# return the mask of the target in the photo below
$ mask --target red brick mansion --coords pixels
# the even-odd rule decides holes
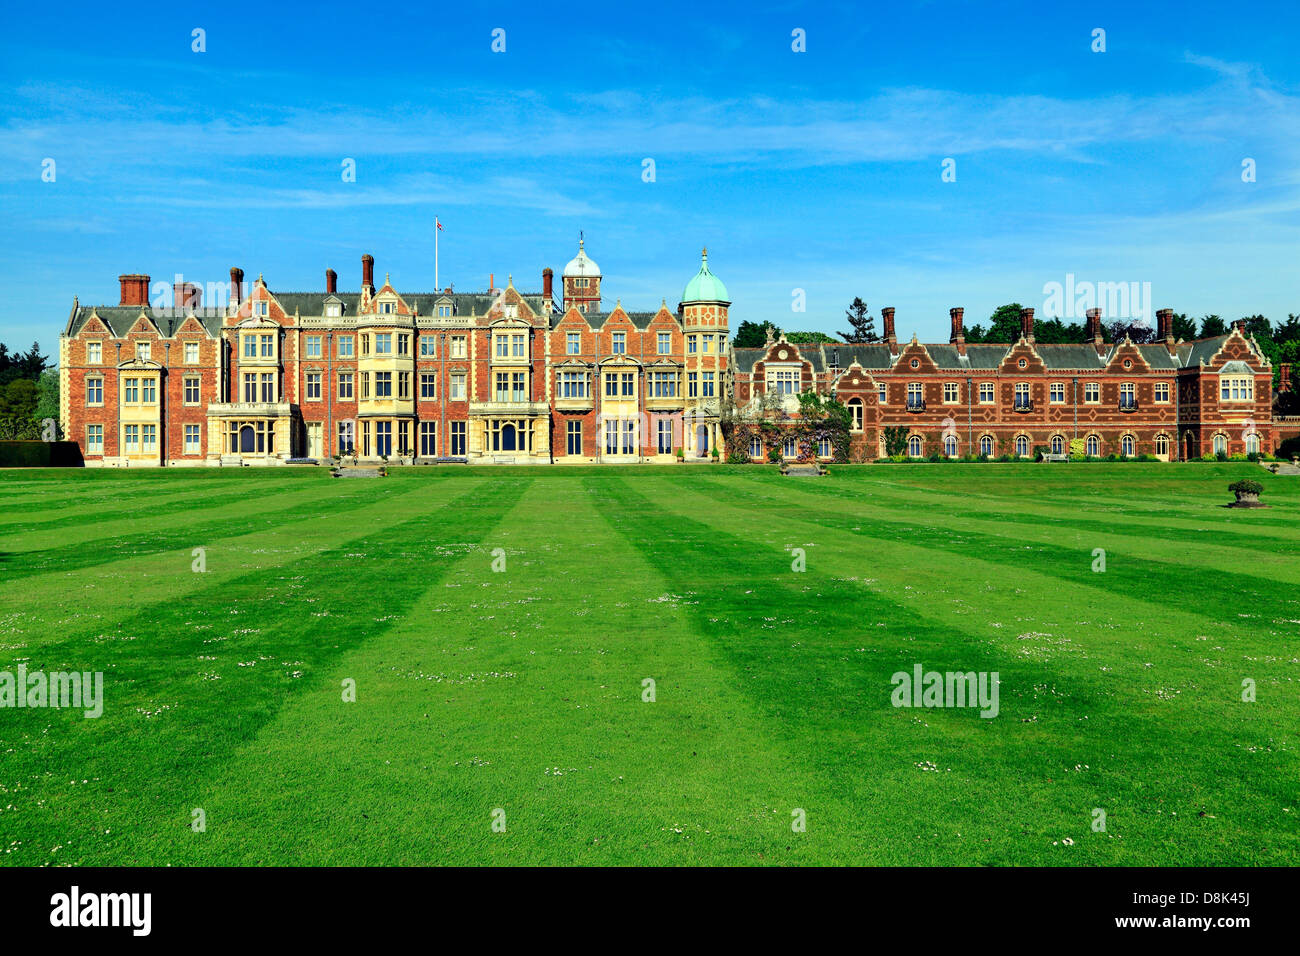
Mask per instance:
[[[1099,312],[1087,316],[1093,342],[1077,346],[1035,343],[1032,310],[1025,310],[1020,340],[1004,345],[964,343],[961,308],[952,310],[952,335],[945,345],[896,340],[893,309],[883,309],[884,341],[865,345],[794,345],[781,338],[756,349],[731,346],[727,288],[710,270],[706,253],[673,310],[665,299],[655,311],[603,310],[602,273],[580,244],[554,292],[552,269],[543,270],[540,292],[520,292],[512,282],[480,292],[401,293],[388,280],[376,286],[373,257],[363,255],[360,292],[339,292],[335,272],[327,269],[322,292],[273,292],[261,276],[247,285],[239,268],[216,290],[178,282],[166,307],[148,275],[123,275],[117,305],[74,305],[60,340],[61,422],[66,437],[79,443],[88,466],[278,464],[347,453],[372,462],[396,458],[477,463],[622,463],[707,458],[721,446],[728,409],[753,407],[764,393],[781,414],[797,414],[797,394],[811,390],[841,399],[852,413],[851,457],[859,461],[884,454],[886,429],[905,429],[907,455],[1029,455],[1038,447],[1062,455],[1079,438],[1090,455],[1152,455],[1171,460],[1221,451],[1231,454],[1273,450],[1272,368],[1238,325],[1224,336],[1192,342],[1173,341],[1171,310],[1160,310],[1155,344],[1103,343]],[[782,439],[778,454],[796,458],[809,451]],[[754,458],[771,452],[755,437]],[[823,443],[810,452],[831,457]]]

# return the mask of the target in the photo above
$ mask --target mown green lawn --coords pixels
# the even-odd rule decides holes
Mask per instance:
[[[9,865],[112,864],[1300,864],[1300,483],[1245,464],[942,465],[841,467],[824,479],[790,479],[764,467],[398,469],[386,480],[336,480],[314,470],[0,473],[0,669],[103,671],[106,709],[98,720],[67,710],[0,709],[0,860]],[[999,672],[1000,712],[892,707],[892,673],[924,669]],[[1228,482],[1243,475],[1263,480],[1268,511],[1225,510]],[[1243,680],[1255,681],[1257,701],[1242,702]],[[191,571],[197,547],[205,549],[206,573]],[[344,681],[356,681],[356,703],[343,701]]]

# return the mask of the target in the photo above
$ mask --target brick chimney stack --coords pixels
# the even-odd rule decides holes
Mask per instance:
[[[369,254],[362,255],[362,286],[373,292],[374,286],[373,278],[374,274],[374,258]]]
[[[144,306],[148,304],[148,292],[151,279],[149,275],[139,274],[119,275],[120,289],[120,306]]]
[[[326,290],[327,294],[336,294],[337,290],[337,273],[332,269],[327,269],[325,274],[326,278]]]
[[[174,282],[173,287],[173,304],[177,313],[182,314],[189,309],[193,309],[197,311],[200,307],[202,290],[198,285],[186,282]]]
[[[950,309],[951,330],[950,335],[950,343],[957,345],[959,353],[964,354],[964,308],[960,307],[955,307]]]
[[[233,266],[230,270],[230,301],[233,306],[239,306],[242,300],[242,285],[244,274],[243,269]]]
[[[1279,381],[1278,392],[1290,391],[1291,387],[1291,363],[1279,363]]]
[[[1021,313],[1022,334],[1026,341],[1031,345],[1035,342],[1034,333],[1034,308],[1022,308]]]
[[[548,267],[543,270],[542,277],[542,283],[543,295],[548,301],[552,299],[553,295],[553,270]]]
[[[1086,311],[1086,337],[1096,342],[1100,342],[1102,338],[1101,323],[1101,308],[1091,308]]]
[[[1156,313],[1157,321],[1157,339],[1171,346],[1174,344],[1174,337],[1172,328],[1173,316],[1173,310],[1169,308],[1158,309]]]
[[[881,311],[883,327],[883,339],[889,346],[892,354],[897,354],[898,350],[895,329],[895,307],[883,307]]]
[[[1245,319],[1236,319],[1231,324],[1231,328],[1237,331],[1243,335],[1245,335]]]

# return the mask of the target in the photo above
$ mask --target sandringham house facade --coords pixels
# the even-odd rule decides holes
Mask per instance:
[[[757,349],[731,347],[728,290],[709,269],[707,251],[673,311],[664,300],[655,311],[603,310],[602,274],[582,244],[563,271],[557,299],[551,269],[543,270],[541,292],[520,292],[512,281],[480,293],[399,293],[388,280],[376,287],[373,257],[363,255],[360,292],[338,292],[336,272],[327,269],[324,292],[272,292],[261,276],[246,286],[242,270],[232,268],[225,302],[204,304],[202,288],[177,282],[168,307],[150,303],[150,276],[122,275],[120,301],[114,306],[74,306],[60,341],[61,423],[66,437],[79,443],[88,466],[269,465],[355,453],[361,460],[486,463],[624,463],[708,459],[724,445],[725,409],[750,407],[762,393],[776,393],[795,415],[800,391],[835,395],[852,411],[851,459],[866,460],[884,455],[886,428],[906,428],[908,455],[1030,455],[1038,447],[1060,455],[1077,437],[1091,456],[1153,454],[1163,459],[1273,451],[1272,369],[1238,324],[1226,335],[1190,343],[1173,341],[1171,310],[1160,310],[1155,344],[1103,343],[1100,313],[1090,311],[1088,345],[1036,344],[1032,310],[1024,311],[1020,341],[1005,345],[965,344],[961,309],[951,310],[952,335],[945,345],[896,340],[893,309],[883,309],[884,341],[865,345],[795,345],[780,337]],[[830,456],[830,450],[782,442],[782,457]]]

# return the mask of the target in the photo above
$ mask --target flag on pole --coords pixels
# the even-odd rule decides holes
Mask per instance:
[[[440,221],[435,217],[436,227],[437,225],[437,230],[442,231],[443,227]]]

